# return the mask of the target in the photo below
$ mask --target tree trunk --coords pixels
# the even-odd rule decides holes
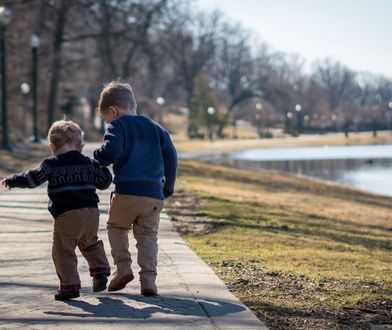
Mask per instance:
[[[228,110],[225,114],[224,119],[222,119],[219,123],[219,125],[217,129],[217,133],[216,133],[219,138],[224,138],[223,130],[224,130],[229,120],[230,115],[233,109],[233,108],[231,105]]]
[[[66,21],[66,17],[69,6],[70,0],[63,0],[59,9],[58,8],[58,13],[54,35],[53,61],[52,62],[52,75],[50,84],[50,88],[48,104],[47,108],[48,118],[48,130],[55,119],[57,103],[58,86],[60,74],[61,66],[61,53],[62,49],[64,32]]]

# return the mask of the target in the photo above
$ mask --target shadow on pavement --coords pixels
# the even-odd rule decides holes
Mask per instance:
[[[162,318],[167,318],[171,319],[170,315],[178,315],[198,317],[203,318],[207,316],[223,316],[240,312],[246,310],[243,306],[231,303],[221,299],[203,299],[197,300],[190,297],[163,295],[152,297],[123,293],[101,293],[96,296],[92,293],[82,292],[82,294],[89,298],[89,302],[84,301],[83,297],[75,300],[60,302],[53,301],[53,310],[45,311],[41,311],[50,318],[25,318],[21,317],[13,318],[4,318],[0,317],[0,321],[43,323],[47,322],[51,319],[50,315],[63,317],[60,319],[56,318],[56,322],[70,322],[76,318],[86,321],[100,321],[104,322],[108,318],[114,318],[118,321],[125,320],[145,320],[154,317],[155,321]],[[20,287],[40,289],[44,291],[55,290],[57,286],[38,283],[25,283],[4,281],[0,281],[0,287]],[[64,304],[70,307],[78,308],[81,312],[75,311],[64,310]],[[91,298],[98,300],[97,304],[91,303]],[[15,309],[19,307],[23,309],[23,304],[19,304]],[[46,304],[44,310],[49,306]],[[154,315],[158,313],[162,315]]]
[[[154,313],[161,313],[167,315],[183,315],[205,317],[206,315],[211,316],[221,316],[243,311],[243,307],[220,300],[212,301],[203,300],[199,302],[195,301],[197,300],[175,297],[164,296],[150,297],[145,297],[127,294],[116,294],[115,296],[129,299],[129,303],[137,301],[136,307],[127,304],[127,300],[113,298],[113,296],[103,297],[97,297],[99,304],[93,304],[83,301],[78,300],[66,301],[67,305],[79,308],[86,313],[77,313],[50,311],[44,313],[50,315],[56,315],[65,317],[96,318],[144,319],[149,319]],[[204,312],[206,307],[210,313]]]

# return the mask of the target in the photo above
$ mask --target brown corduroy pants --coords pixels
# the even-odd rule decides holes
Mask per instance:
[[[62,214],[55,219],[54,224],[52,255],[57,275],[60,280],[60,289],[65,290],[69,289],[71,290],[80,288],[80,280],[77,268],[77,257],[75,252],[77,246],[88,263],[91,276],[103,273],[110,276],[110,267],[104,249],[103,242],[99,240],[97,235],[99,223],[99,210],[96,208],[82,208],[68,211]]]
[[[141,279],[150,278],[154,281],[156,276],[157,258],[158,249],[157,244],[157,238],[160,216],[160,212],[164,206],[164,201],[153,198],[113,193],[111,199],[108,224],[108,234],[111,247],[111,251],[114,261],[118,268],[122,268],[131,272],[131,254],[129,250],[129,243],[128,234],[131,228],[137,243],[136,246],[138,253],[137,261],[141,269],[140,274]]]

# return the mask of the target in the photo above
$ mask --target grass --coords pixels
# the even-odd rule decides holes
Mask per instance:
[[[169,203],[168,210],[185,239],[202,258],[208,262],[233,292],[273,328],[333,328],[345,325],[368,328],[370,323],[392,322],[390,311],[392,304],[392,226],[390,219],[392,208],[392,198],[378,196],[331,184],[327,184],[289,175],[265,173],[206,164],[193,161],[181,161],[179,175],[179,192]]]

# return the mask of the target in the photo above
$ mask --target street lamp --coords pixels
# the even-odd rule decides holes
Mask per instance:
[[[156,102],[159,106],[160,107],[158,115],[158,122],[161,124],[163,124],[163,119],[162,112],[163,108],[162,110],[164,103],[165,105],[165,99],[162,97],[158,97],[156,100]]]
[[[209,136],[209,137],[211,141],[213,141],[212,124],[212,117],[215,113],[215,111],[214,107],[209,107],[207,108],[208,120]]]
[[[157,104],[162,105],[166,104],[165,103],[165,99],[162,97],[158,97],[156,100]]]
[[[27,83],[22,83],[20,87],[21,91],[21,93],[25,95],[29,94],[30,90],[30,85]]]
[[[33,134],[34,138],[33,142],[36,143],[40,143],[40,137],[38,129],[38,124],[37,119],[38,121],[37,106],[37,55],[37,51],[40,45],[40,40],[38,36],[34,34],[31,37],[30,45],[32,49],[32,81],[33,111]]]
[[[338,116],[334,114],[332,115],[332,119],[335,131],[337,132],[337,124]]]
[[[5,31],[11,20],[11,12],[8,8],[4,6],[0,6],[0,53],[1,61],[0,59],[1,67],[1,92],[2,104],[1,102],[2,110],[2,142],[3,148],[7,150],[11,150],[11,146],[9,141],[8,122],[8,110],[7,87],[7,80],[6,57]]]
[[[294,110],[295,108],[296,113],[297,129],[297,134],[299,134],[302,128],[302,122],[300,113],[302,110],[302,106],[300,104],[296,104]]]
[[[263,104],[261,102],[257,102],[255,106],[257,108],[255,109],[259,111],[263,110]]]
[[[255,116],[257,128],[257,132],[260,138],[262,138],[263,134],[263,129],[264,124],[262,119],[263,119],[262,115],[263,105],[261,102],[256,102],[255,106],[256,110],[256,112]]]
[[[311,117],[308,115],[306,115],[302,118],[304,119],[304,123],[307,129],[311,128],[310,127],[310,121]]]
[[[214,115],[215,111],[216,110],[212,107],[209,107],[207,110],[208,114],[210,115]]]
[[[294,115],[290,110],[288,113],[287,111],[286,118],[286,132],[288,133],[292,133],[292,125],[291,121]]]
[[[22,94],[23,98],[22,102],[23,116],[23,130],[24,136],[26,133],[26,129],[27,115],[26,111],[27,107],[27,97],[30,92],[30,85],[27,83],[22,83],[20,86],[20,90]]]

